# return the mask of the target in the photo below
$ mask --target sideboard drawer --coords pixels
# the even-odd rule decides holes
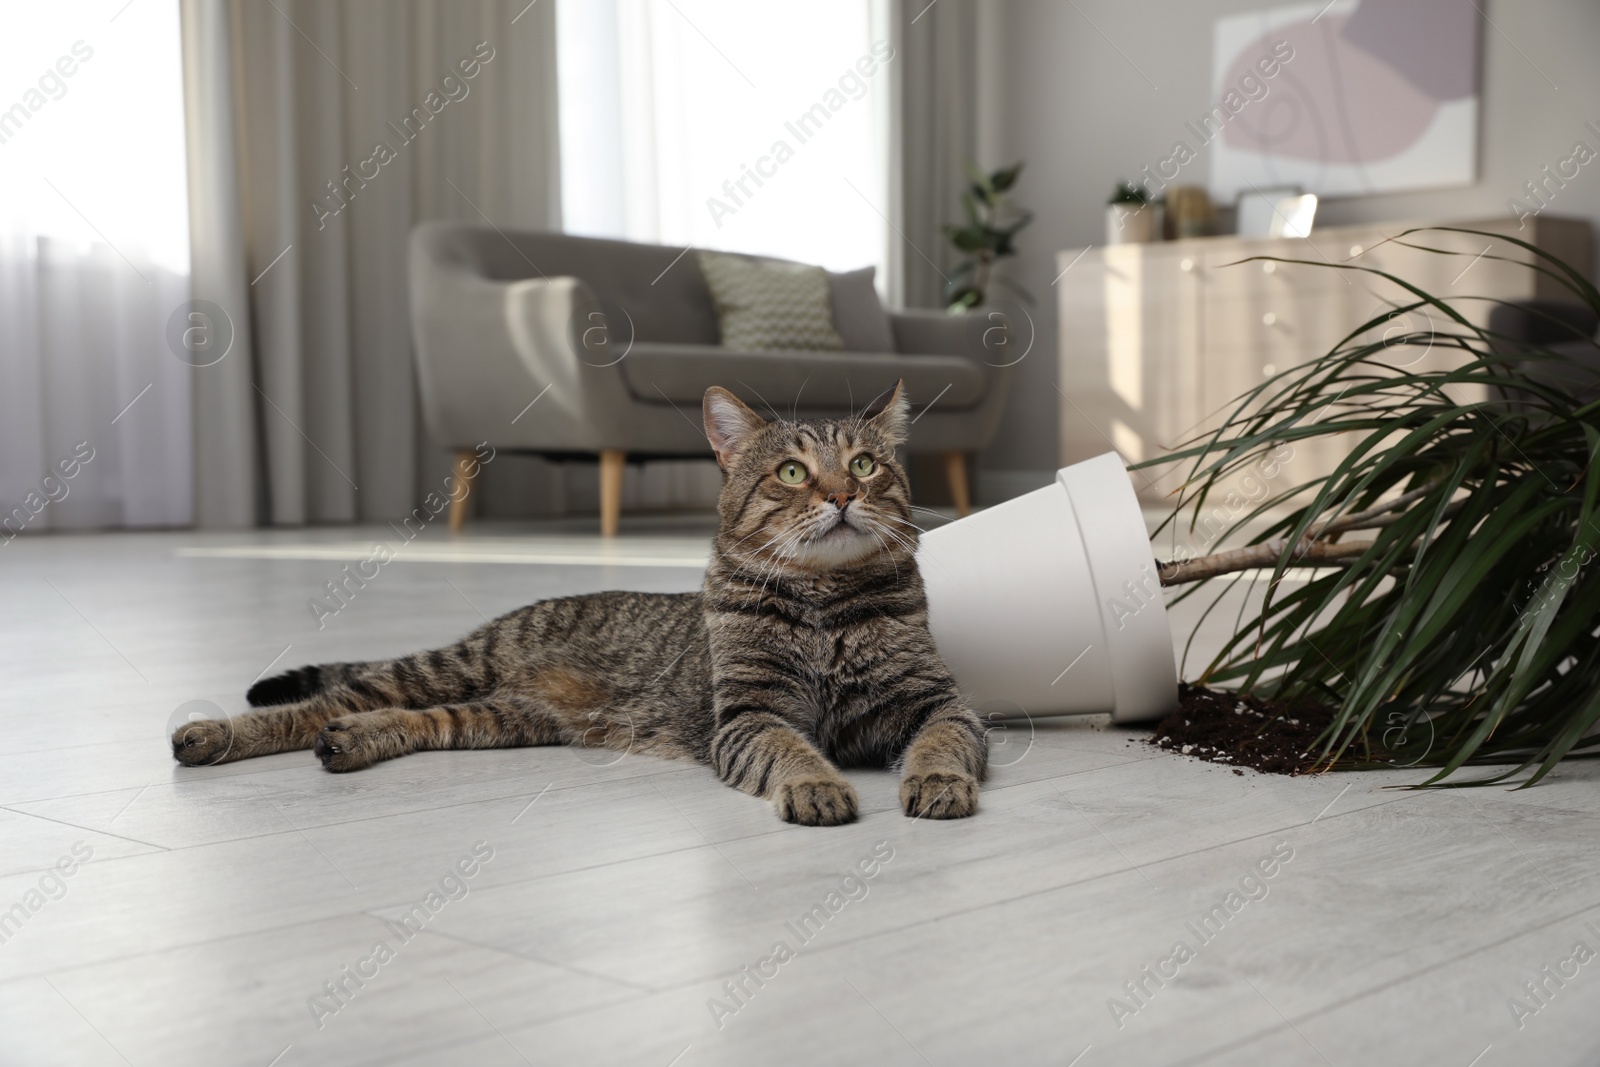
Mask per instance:
[[[1304,240],[1244,240],[1221,237],[1060,253],[1057,263],[1061,463],[1068,464],[1114,448],[1130,462],[1153,458],[1216,426],[1237,407],[1239,398],[1281,372],[1329,352],[1365,322],[1374,323],[1360,340],[1379,341],[1461,328],[1436,309],[1399,310],[1418,298],[1379,270],[1452,302],[1474,324],[1486,323],[1490,301],[1560,298],[1549,280],[1498,256],[1525,262],[1533,255],[1504,238],[1514,235],[1584,268],[1589,265],[1590,235],[1587,221],[1542,217],[1524,232],[1509,218],[1455,225],[1489,235],[1431,231],[1392,241],[1408,224],[1365,225],[1327,228]],[[1302,442],[1276,482],[1279,490],[1331,471],[1356,442],[1355,435]],[[1378,356],[1396,369],[1444,369],[1462,357],[1445,345],[1395,345]],[[1177,472],[1145,471],[1136,480],[1146,500],[1160,499],[1177,484]],[[1346,270],[1328,264],[1345,262],[1368,270]]]

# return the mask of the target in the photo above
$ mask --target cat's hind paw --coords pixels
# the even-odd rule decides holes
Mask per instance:
[[[900,800],[905,814],[912,817],[936,819],[952,819],[969,817],[977,812],[979,784],[976,778],[965,774],[941,772],[908,774],[900,783]]]
[[[331,772],[346,772],[362,769],[374,763],[408,754],[412,747],[401,726],[382,713],[358,713],[334,718],[323,726],[313,746],[313,750],[325,769]]]
[[[232,722],[226,719],[197,719],[184,722],[175,728],[171,738],[172,751],[175,759],[181,764],[187,766],[208,766],[225,761],[231,752],[234,741],[234,730]]]
[[[775,790],[774,801],[778,814],[784,821],[812,826],[828,826],[845,824],[856,820],[858,812],[858,801],[853,787],[844,779],[818,778],[784,782]]]

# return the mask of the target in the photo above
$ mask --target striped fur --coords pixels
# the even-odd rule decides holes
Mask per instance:
[[[984,726],[962,699],[929,633],[906,476],[894,455],[905,434],[907,404],[898,385],[854,420],[765,421],[724,390],[711,389],[704,402],[707,434],[726,473],[719,506],[721,522],[702,591],[687,594],[601,593],[539,602],[493,620],[451,646],[384,661],[302,667],[255,684],[247,696],[257,709],[228,720],[186,724],[172,738],[178,762],[197,766],[310,747],[329,771],[351,771],[416,751],[563,744],[637,752],[706,763],[729,786],[772,801],[783,819],[812,826],[845,823],[857,817],[858,801],[840,766],[894,767],[902,771],[901,804],[907,815],[949,819],[973,814],[986,763]]]

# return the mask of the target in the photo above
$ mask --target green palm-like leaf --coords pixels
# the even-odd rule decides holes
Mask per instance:
[[[1232,403],[1215,428],[1140,466],[1181,464],[1188,473],[1173,514],[1162,526],[1176,531],[1185,512],[1191,537],[1231,478],[1274,455],[1316,439],[1338,437],[1344,457],[1331,472],[1302,484],[1278,486],[1225,523],[1217,543],[1255,531],[1249,543],[1284,542],[1258,608],[1240,598],[1236,631],[1198,679],[1270,696],[1317,696],[1337,709],[1316,750],[1324,766],[1339,768],[1418,763],[1438,768],[1424,784],[1473,785],[1518,778],[1533,785],[1564,757],[1600,752],[1600,565],[1600,442],[1600,402],[1583,402],[1534,373],[1544,364],[1579,364],[1547,349],[1517,344],[1482,327],[1482,298],[1443,299],[1373,267],[1290,259],[1279,261],[1365,273],[1402,289],[1405,299],[1356,327],[1325,355],[1275,375]],[[1367,547],[1301,583],[1283,583],[1297,559],[1291,547],[1317,535],[1325,523],[1367,510],[1403,492],[1414,495],[1382,525],[1340,535]],[[1532,255],[1531,268],[1600,315],[1600,294],[1577,270],[1524,241],[1462,228],[1435,228],[1512,243]],[[1453,357],[1449,369],[1423,371],[1395,366],[1395,347],[1424,345]],[[1431,328],[1377,342],[1370,339],[1411,311],[1428,313]],[[1446,256],[1465,254],[1427,244],[1427,230],[1408,230],[1393,241]],[[1468,765],[1505,764],[1490,776],[1463,780],[1451,776]],[[1242,584],[1229,582],[1204,611],[1207,618]],[[1178,594],[1179,600],[1216,586],[1204,580]],[[1462,402],[1463,392],[1491,398]]]

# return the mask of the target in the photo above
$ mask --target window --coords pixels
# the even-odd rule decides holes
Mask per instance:
[[[180,24],[177,0],[97,3],[10,4],[0,44],[0,218],[0,502],[0,514],[15,521],[6,530],[183,524],[192,520],[191,369],[167,347],[169,318],[189,297],[189,235]],[[63,462],[76,472],[63,479]]]
[[[889,47],[886,4],[872,0],[846,0],[810,6],[752,4],[723,0],[566,0],[558,8],[562,183],[565,222],[568,232],[771,255],[842,269],[879,265],[887,262],[887,124],[893,54]]]
[[[6,32],[0,36],[0,123],[0,224],[7,233],[53,238],[85,254],[94,245],[110,245],[138,264],[147,261],[180,275],[188,272],[188,231],[182,73],[177,5],[169,1],[120,8],[120,4],[9,4]]]

